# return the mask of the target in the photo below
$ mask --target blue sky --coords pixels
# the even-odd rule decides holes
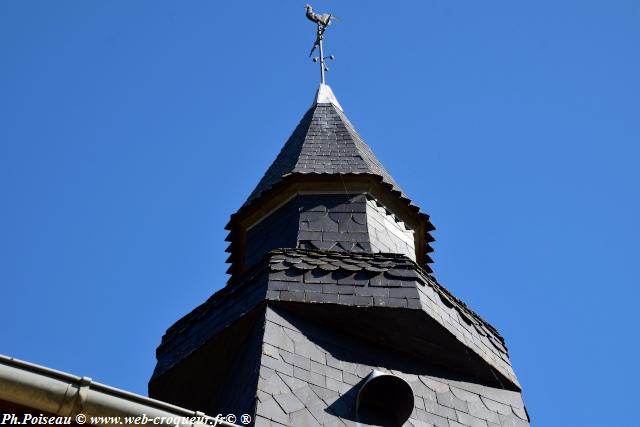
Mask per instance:
[[[313,41],[313,25],[304,19],[304,2],[16,1],[0,2],[0,299],[0,352],[143,394],[155,362],[154,351],[165,329],[225,284],[224,224],[253,188],[309,106],[318,83],[317,69],[307,56]],[[505,337],[535,426],[630,425],[638,420],[635,414],[638,374],[637,312],[638,284],[640,116],[639,1],[567,1],[507,1],[321,2],[315,8],[332,11],[342,19],[327,32],[326,51],[337,56],[327,79],[357,129],[413,201],[430,214],[437,228],[433,269],[441,282],[499,329]]]

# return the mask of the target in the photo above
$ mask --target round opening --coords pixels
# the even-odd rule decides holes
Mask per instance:
[[[414,405],[414,399],[413,392],[410,385],[402,379],[394,375],[374,371],[369,376],[360,390],[357,398],[356,413],[359,422],[383,426],[399,426],[403,425],[412,413]]]

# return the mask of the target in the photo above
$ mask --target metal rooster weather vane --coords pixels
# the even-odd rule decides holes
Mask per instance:
[[[321,84],[325,84],[325,72],[329,70],[328,66],[326,66],[325,60],[328,59],[332,60],[336,57],[332,55],[325,57],[323,51],[323,39],[324,33],[333,20],[337,20],[338,18],[328,13],[322,14],[323,15],[313,12],[312,6],[307,4],[305,7],[306,9],[306,17],[311,21],[317,24],[317,34],[316,39],[309,55],[312,56],[317,47],[319,51],[319,57],[313,57],[313,62],[320,62],[320,70]]]

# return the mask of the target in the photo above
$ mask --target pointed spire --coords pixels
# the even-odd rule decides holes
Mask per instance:
[[[376,157],[369,146],[365,143],[343,112],[342,108],[329,86],[321,84],[317,92],[314,103],[304,116],[274,161],[249,197],[245,206],[290,174],[360,174],[377,176],[394,191],[408,200],[399,186]]]

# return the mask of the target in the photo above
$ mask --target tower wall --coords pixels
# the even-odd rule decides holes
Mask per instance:
[[[415,261],[416,257],[414,232],[401,220],[384,206],[370,196],[363,194],[318,194],[314,195],[298,195],[271,213],[248,230],[246,234],[246,247],[245,270],[257,264],[270,250],[281,248],[296,248],[316,250],[329,250],[343,252],[393,253],[402,254]]]
[[[265,333],[258,384],[256,414],[256,426],[280,425],[307,426],[329,425],[346,426],[356,425],[355,404],[359,388],[372,370],[376,369],[398,375],[410,384],[414,394],[414,410],[405,425],[466,426],[528,426],[529,422],[520,393],[484,385],[459,374],[417,360],[406,354],[372,345],[320,324],[305,319],[282,308],[269,306],[266,311]]]

